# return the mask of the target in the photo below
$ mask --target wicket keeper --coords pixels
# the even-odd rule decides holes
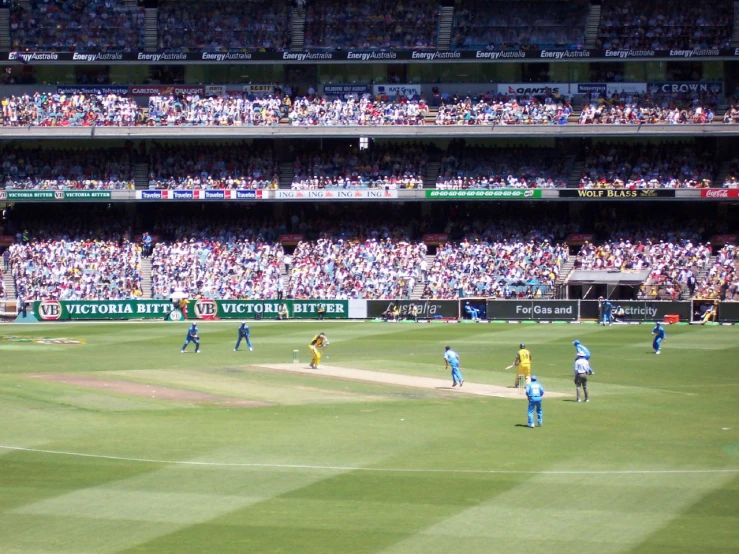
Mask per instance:
[[[327,338],[324,333],[319,333],[313,338],[309,344],[309,348],[312,354],[312,359],[311,363],[309,367],[312,369],[319,369],[319,366],[322,354],[321,353],[321,349],[330,344]]]
[[[200,342],[199,338],[198,329],[196,323],[192,323],[190,327],[187,332],[186,338],[181,350],[181,353],[185,353],[185,351],[190,342],[195,342],[195,352],[199,354],[200,348]]]
[[[513,365],[517,367],[517,372],[515,386],[517,389],[519,385],[519,379],[522,374],[525,378],[525,383],[528,385],[531,381],[531,363],[532,359],[531,354],[524,343],[520,343],[520,348]]]

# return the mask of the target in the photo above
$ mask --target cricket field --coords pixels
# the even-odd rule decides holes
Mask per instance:
[[[254,351],[233,352],[238,322],[199,322],[202,353],[179,354],[189,323],[68,323],[0,326],[0,551],[5,554],[170,553],[400,554],[583,553],[728,554],[739,550],[739,327],[668,326],[661,356],[652,353],[649,324],[605,328],[594,325],[422,324],[354,322],[255,322],[250,325]],[[512,363],[521,341],[532,351],[534,372],[545,388],[543,427],[526,427],[526,399],[510,388],[516,376],[503,368]],[[591,403],[575,403],[572,377],[575,338],[592,351]],[[445,344],[460,352],[465,388],[453,388],[442,358]],[[330,338],[319,371],[308,371],[308,341],[321,330]],[[299,350],[299,364],[293,364],[293,350]]]

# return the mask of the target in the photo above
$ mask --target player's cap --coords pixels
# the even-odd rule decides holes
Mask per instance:
[[[241,322],[242,325],[246,325],[246,322],[244,321]]]
[[[536,375],[532,375],[531,377],[531,381],[533,382],[537,381],[537,377]]]
[[[573,345],[579,345],[580,343],[580,341],[576,339],[576,340],[573,341]]]
[[[525,343],[520,343],[519,347],[522,349],[526,348],[525,347]]]

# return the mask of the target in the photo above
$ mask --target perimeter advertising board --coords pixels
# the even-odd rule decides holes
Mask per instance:
[[[367,317],[372,318],[380,318],[387,309],[391,303],[395,304],[399,309],[401,319],[408,318],[410,315],[411,304],[418,307],[418,317],[422,319],[454,319],[459,318],[459,302],[452,300],[399,300],[387,299],[385,300],[371,300],[367,301]]]
[[[720,302],[718,310],[718,317],[719,321],[724,322],[739,322],[739,302]]]
[[[201,299],[191,302],[187,307],[188,318],[196,319],[277,319],[281,303],[287,308],[288,317],[292,319],[317,319],[319,307],[324,306],[326,319],[348,319],[348,301],[344,300],[219,300]]]
[[[690,321],[691,315],[691,302],[667,301],[623,301],[611,300],[614,309],[619,306],[624,309],[624,321],[662,321],[666,315],[678,315],[681,321]],[[580,318],[584,320],[597,320],[600,316],[599,304],[597,300],[582,300],[580,303]]]
[[[67,301],[46,300],[33,302],[33,311],[37,318],[44,321],[65,320],[103,320],[152,319],[164,319],[173,309],[172,303],[168,300],[112,300],[90,301]]]
[[[533,300],[524,299],[520,300],[487,300],[487,319],[492,320],[554,320],[575,321],[579,318],[578,301],[574,300]]]

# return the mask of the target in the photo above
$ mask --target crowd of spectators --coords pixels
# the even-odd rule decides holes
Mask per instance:
[[[534,125],[563,125],[567,123],[569,116],[572,112],[572,108],[568,100],[561,96],[550,93],[537,96],[529,95],[525,96],[494,94],[488,93],[479,97],[453,98],[449,101],[442,101],[437,113],[435,124],[440,125],[509,125],[513,124]]]
[[[570,165],[567,160],[552,149],[518,147],[508,148],[492,148],[466,145],[463,141],[451,143],[442,158],[441,170],[436,183],[436,189],[486,189],[509,188],[566,188],[570,170]]]
[[[701,149],[692,144],[670,143],[625,144],[597,143],[591,148],[586,150],[584,167],[579,182],[580,188],[652,189],[657,188],[711,188],[716,172],[715,157],[709,151]]]
[[[150,189],[257,189],[274,188],[278,187],[277,167],[272,150],[268,148],[256,147],[243,142],[233,144],[187,144],[167,145],[153,144],[150,153],[148,185]]]
[[[74,237],[32,239],[28,242],[10,245],[10,261],[17,294],[28,301],[49,299],[60,300],[87,300],[134,299],[142,296],[141,247],[125,239],[109,240],[98,238]]]
[[[579,124],[619,124],[623,125],[636,124],[711,124],[715,117],[715,109],[718,102],[718,94],[709,92],[703,94],[677,95],[656,95],[648,92],[643,94],[635,93],[619,95],[615,94],[608,98],[602,95],[595,100],[584,105],[579,118]]]
[[[710,244],[703,244],[692,239],[679,238],[670,240],[647,239],[643,240],[615,239],[609,240],[597,246],[587,241],[580,249],[575,262],[575,267],[584,270],[615,270],[624,271],[649,269],[653,277],[657,276],[655,272],[663,273],[667,271],[679,270],[683,268],[702,267],[710,261],[712,250]]]
[[[422,188],[428,157],[426,148],[421,145],[402,144],[372,147],[372,149],[360,150],[355,147],[345,148],[327,152],[320,152],[298,156],[293,165],[294,174],[291,189],[350,188],[361,188],[404,189]]]
[[[728,124],[735,124],[739,123],[739,105],[732,103],[729,108],[725,112],[723,118],[723,123]]]
[[[703,299],[715,299],[727,301],[739,301],[739,248],[734,245],[726,245],[718,252],[714,262],[708,270],[705,276],[698,285],[696,292],[696,297]]]
[[[291,298],[348,299],[373,299],[392,298],[409,299],[419,275],[421,262],[425,257],[427,249],[425,244],[402,238],[387,237],[349,238],[326,237],[313,241],[299,242],[292,259],[293,263],[287,286],[287,293]]]
[[[134,163],[134,154],[129,148],[97,149],[64,149],[20,148],[9,146],[2,150],[2,178],[0,188],[11,189],[61,190],[134,189],[133,171]]]
[[[423,125],[429,109],[424,99],[416,99],[410,100],[404,96],[391,100],[374,99],[366,94],[361,97],[351,97],[347,99],[320,97],[308,97],[296,98],[289,108],[288,117],[292,126],[345,126],[350,125],[373,126],[402,125]]]
[[[176,240],[159,242],[153,247],[152,262],[152,294],[155,299],[170,299],[174,293],[183,293],[189,298],[232,299],[277,299],[282,293],[281,267],[283,254],[282,246],[275,242],[266,240],[255,228],[239,228],[229,225],[216,225],[195,230],[190,228],[190,237],[183,236]]]
[[[24,50],[47,51],[53,50],[90,52],[113,51],[131,51],[144,50],[145,12],[141,7],[128,7],[124,0],[12,0],[9,26],[13,50]]]
[[[112,94],[105,95],[95,94],[68,94],[57,92],[36,92],[31,95],[25,93],[21,95],[2,98],[0,102],[2,109],[2,125],[11,127],[34,126],[129,126],[134,125],[139,121],[140,111],[135,101],[129,97]]]
[[[291,28],[287,2],[283,0],[274,1],[266,0],[239,0],[235,1],[211,0],[201,0],[195,3],[183,3],[176,0],[169,0],[159,5],[159,49],[166,51],[235,51],[260,49],[282,51],[289,49]]]
[[[361,0],[324,0],[320,2],[309,2],[306,11],[304,44],[306,48],[353,49],[371,50],[397,48],[435,48],[437,44],[438,12],[438,3],[421,0],[407,0],[400,2],[389,0],[377,0],[373,2],[365,2]]]
[[[730,188],[734,189],[739,188],[739,157],[733,159],[729,164],[729,170],[727,174],[724,179],[723,188]]]
[[[255,98],[245,94],[232,94],[221,96],[201,96],[197,94],[186,94],[184,95],[172,95],[150,96],[145,124],[151,126],[201,126],[205,125],[222,126],[273,126],[278,124],[283,114],[283,101],[278,97],[269,96],[262,98]]]
[[[462,0],[455,11],[452,33],[452,48],[459,49],[520,50],[525,49],[579,49],[584,46],[587,11],[580,4],[562,1],[521,1],[511,4],[501,1],[493,2],[486,0]]]
[[[547,221],[543,219],[520,218],[506,223],[463,219],[457,223],[450,221],[446,228],[452,240],[439,246],[433,261],[428,270],[423,293],[424,298],[490,297],[495,298],[542,297],[551,291],[567,258],[567,247],[555,241],[555,237],[564,233],[562,222]],[[459,241],[453,238],[459,233],[454,229],[460,229],[462,237]]]
[[[679,49],[713,49],[730,47],[734,19],[733,4],[725,0],[719,0],[709,3],[698,3],[687,0],[675,0],[669,3],[664,3],[657,0],[610,0],[603,3],[598,36],[599,48],[612,50],[623,49],[635,50],[640,49],[662,50]]]

